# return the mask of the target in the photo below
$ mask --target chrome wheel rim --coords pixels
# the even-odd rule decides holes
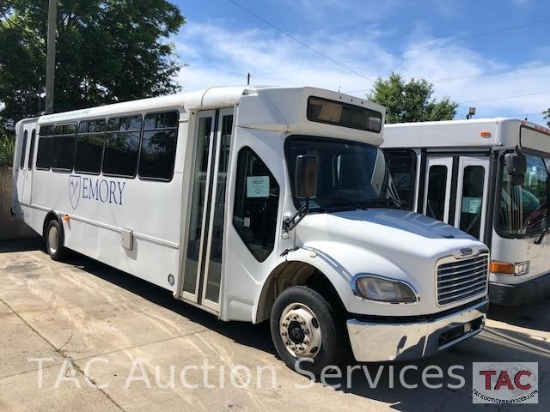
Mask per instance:
[[[48,247],[51,254],[55,254],[58,249],[59,245],[59,234],[58,230],[55,226],[51,226],[49,230],[48,235]]]
[[[320,351],[322,344],[322,335],[320,325],[314,312],[307,306],[301,303],[294,303],[287,306],[282,313],[279,322],[279,329],[280,337],[285,346],[286,350],[294,357],[299,357],[314,358]]]

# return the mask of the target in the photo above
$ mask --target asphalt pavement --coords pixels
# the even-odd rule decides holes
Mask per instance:
[[[272,345],[267,324],[255,325],[238,322],[221,322],[212,315],[173,298],[170,292],[77,254],[64,263],[52,261],[42,249],[41,239],[0,241],[0,411],[256,411],[290,410],[297,411],[416,411],[517,410],[548,411],[550,407],[550,297],[523,307],[509,308],[491,306],[485,329],[479,335],[435,356],[415,362],[358,364],[353,362],[337,370],[333,369],[314,381],[287,368],[278,358]],[[520,388],[527,404],[473,404],[483,398],[472,393],[478,389],[502,398],[511,398]]]

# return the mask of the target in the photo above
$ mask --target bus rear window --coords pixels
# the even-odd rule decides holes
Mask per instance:
[[[308,100],[307,111],[307,118],[309,121],[329,124],[350,128],[379,133],[382,127],[382,113],[366,108],[340,102],[311,96]]]

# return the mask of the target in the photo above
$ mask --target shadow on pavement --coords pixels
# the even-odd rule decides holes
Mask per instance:
[[[511,307],[491,305],[489,310],[488,317],[495,320],[513,325],[531,329],[535,329],[543,331],[550,332],[550,317],[547,312],[550,312],[550,296],[537,300],[527,305]]]
[[[14,239],[0,240],[0,253],[13,252],[20,252],[43,249],[43,241],[41,237],[32,237],[34,238]]]
[[[472,362],[539,362],[540,392],[538,405],[530,405],[532,410],[547,410],[542,406],[550,404],[550,382],[544,378],[550,375],[550,346],[548,342],[534,339],[531,335],[517,331],[488,326],[481,334],[433,357],[411,362],[383,363],[358,363],[350,361],[340,369],[341,376],[328,376],[319,383],[334,390],[391,404],[391,408],[400,411],[438,410],[463,412],[472,409]],[[207,328],[212,329],[240,344],[258,349],[277,357],[271,341],[268,321],[258,325],[241,322],[221,322],[213,315],[173,298],[171,292],[85,257],[77,255],[67,263],[75,265],[90,273],[155,303]],[[550,300],[546,299],[524,308],[517,314],[517,309],[497,307],[491,309],[489,318],[531,329],[548,330],[548,326],[539,314],[548,313],[550,308]],[[474,405],[486,411],[502,410],[502,405]]]
[[[538,362],[540,395],[538,405],[529,405],[530,410],[545,411],[550,402],[550,344],[521,331],[491,326],[475,337],[435,356],[421,360],[403,363],[349,363],[331,371],[316,381],[329,389],[390,404],[392,409],[399,411],[439,410],[460,412],[473,409],[482,409],[486,411],[503,410],[502,405],[472,405],[472,362]],[[72,265],[182,316],[209,329],[214,330],[240,344],[254,348],[276,356],[271,340],[268,322],[257,325],[241,322],[223,322],[207,312],[175,299],[171,292],[81,255],[74,254],[65,263]],[[548,331],[550,327],[548,320],[550,297],[521,308],[491,307],[488,318],[501,322],[534,330]],[[10,252],[42,249],[40,238],[0,242],[0,252]]]
[[[126,290],[185,318],[206,328],[214,330],[228,337],[241,344],[261,350],[268,353],[276,353],[271,341],[268,321],[258,325],[245,322],[225,322],[220,320],[214,315],[192,305],[174,298],[172,292],[97,261],[74,252],[63,262],[84,270],[90,274]]]

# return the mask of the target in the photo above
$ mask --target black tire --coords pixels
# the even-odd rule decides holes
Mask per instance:
[[[54,261],[61,261],[66,255],[66,248],[62,245],[64,245],[64,236],[63,229],[59,223],[56,219],[52,219],[48,224],[44,235],[46,251]]]
[[[306,286],[293,286],[283,291],[276,300],[271,312],[270,326],[272,339],[278,354],[287,366],[303,374],[309,373],[318,376],[326,366],[332,366],[339,367],[346,354],[347,350],[344,319],[321,294]]]

